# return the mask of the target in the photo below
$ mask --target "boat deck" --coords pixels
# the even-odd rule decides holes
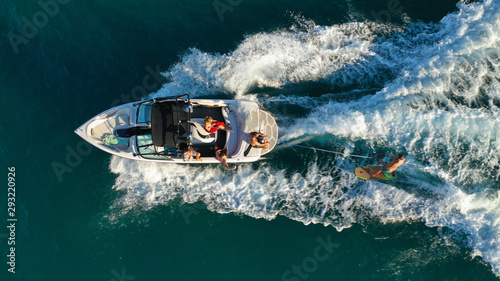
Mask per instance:
[[[224,120],[224,118],[222,112],[222,107],[215,107],[199,106],[195,106],[194,108],[193,106],[193,111],[191,114],[191,118],[206,118],[204,117],[208,116],[212,117],[215,120],[220,120],[218,121]]]
[[[203,119],[207,116],[211,117],[215,120],[221,121],[225,120],[225,119],[222,113],[222,107],[213,107],[199,106],[195,106],[191,114],[191,118],[199,118]],[[215,157],[214,143],[203,143],[199,144],[194,144],[193,146],[200,154],[201,152],[202,157]],[[217,137],[215,141],[215,144],[220,147],[224,147],[226,143],[227,135],[226,131],[222,130],[217,130]]]

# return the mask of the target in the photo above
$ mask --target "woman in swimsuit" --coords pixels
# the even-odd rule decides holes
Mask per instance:
[[[229,166],[227,162],[227,150],[228,148],[226,147],[222,149],[220,149],[216,146],[215,145],[216,154],[216,158],[229,170],[234,170],[238,167],[236,165],[232,167]]]

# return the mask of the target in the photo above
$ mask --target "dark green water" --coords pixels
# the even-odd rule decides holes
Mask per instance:
[[[0,231],[2,262],[0,280],[429,280],[497,280],[500,273],[500,233],[498,201],[499,107],[499,6],[494,0],[457,6],[455,1],[244,1],[54,1],[46,10],[36,1],[2,0],[0,7],[0,85],[2,116],[0,127],[0,155],[3,172],[0,206],[4,225]],[[334,150],[350,149],[353,154],[369,155],[401,151],[409,156],[398,180],[387,184],[357,181],[350,171],[368,161],[323,154],[282,146],[260,162],[241,165],[235,173],[223,170],[218,165],[181,167],[137,164],[114,158],[85,144],[73,131],[85,121],[112,106],[151,95],[167,95],[170,91],[190,92],[196,97],[252,98],[277,117],[284,140]],[[8,272],[9,239],[7,203],[8,167],[16,167],[15,274]]]

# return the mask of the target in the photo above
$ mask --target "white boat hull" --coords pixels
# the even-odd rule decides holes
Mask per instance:
[[[251,101],[219,100],[204,100],[198,99],[189,101],[193,106],[191,122],[191,145],[200,151],[202,161],[184,161],[179,148],[165,147],[149,144],[154,141],[152,135],[147,133],[151,128],[151,122],[148,118],[147,106],[130,103],[112,108],[94,117],[74,131],[88,142],[102,150],[117,156],[129,159],[153,162],[163,162],[185,164],[197,164],[220,163],[214,156],[213,147],[216,143],[221,144],[228,148],[228,163],[254,162],[274,148],[278,137],[278,127],[273,117],[268,113],[260,109],[256,103]],[[225,131],[219,130],[214,138],[203,139],[202,134],[208,133],[200,129],[205,112],[220,113],[225,123],[229,123],[232,129]],[[267,135],[270,142],[270,148],[264,151],[260,148],[254,148],[248,149],[249,145],[248,133],[257,131]]]

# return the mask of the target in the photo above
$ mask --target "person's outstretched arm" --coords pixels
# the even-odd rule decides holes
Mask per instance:
[[[238,167],[236,165],[232,167],[230,167],[226,161],[225,159],[224,162],[222,162],[225,167],[229,170],[234,170]]]

